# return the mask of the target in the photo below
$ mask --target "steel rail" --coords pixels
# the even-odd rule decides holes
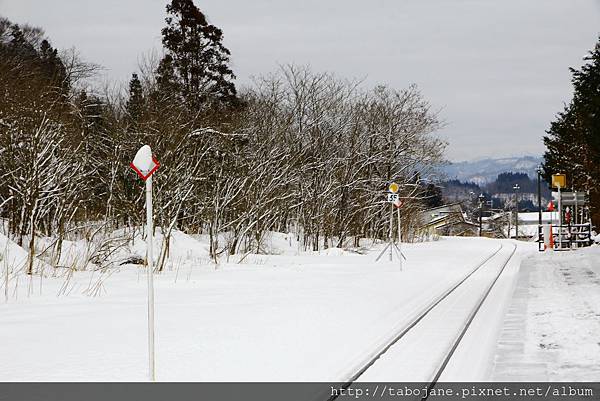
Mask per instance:
[[[472,310],[463,327],[458,337],[454,341],[441,364],[437,369],[433,378],[430,382],[427,389],[427,393],[423,400],[428,400],[430,392],[438,381],[461,342],[478,313],[484,303],[515,253],[517,249],[517,245],[513,244],[514,248],[502,265],[499,271],[478,302]]]
[[[502,243],[497,249],[478,263],[470,272],[444,292],[429,304],[416,315],[411,322],[406,325],[364,362],[359,369],[354,372],[348,379],[344,380],[341,389],[347,389],[386,352],[412,329],[436,307],[450,295],[503,249]],[[332,401],[337,399],[340,395],[331,395],[326,401]],[[515,245],[515,250],[511,253],[511,257],[516,249]]]

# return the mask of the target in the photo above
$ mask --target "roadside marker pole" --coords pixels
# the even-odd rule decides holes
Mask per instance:
[[[148,283],[148,338],[149,360],[149,377],[150,381],[155,381],[155,356],[154,333],[154,298],[153,275],[153,218],[152,195],[152,177],[150,176],[146,181],[146,198],[147,220],[147,249],[148,269],[147,273]]]
[[[147,267],[148,300],[147,298],[148,332],[149,375],[149,381],[155,381],[156,376],[155,371],[155,346],[154,299],[153,272],[154,268],[153,263],[153,218],[152,195],[152,174],[157,170],[160,165],[152,155],[151,149],[148,145],[144,145],[138,150],[133,161],[130,165],[141,179],[145,181],[146,203],[146,217]]]

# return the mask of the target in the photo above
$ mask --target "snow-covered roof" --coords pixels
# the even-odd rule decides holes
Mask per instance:
[[[453,203],[451,204],[443,205],[438,207],[429,209],[421,212],[421,220],[424,225],[428,225],[432,224],[437,223],[446,219],[450,216],[460,216],[463,221],[464,219],[461,207],[459,203]]]
[[[538,212],[519,212],[518,217],[519,215],[519,221],[526,222],[538,223],[539,216]],[[549,222],[552,220],[558,220],[558,212],[542,212],[542,222]]]

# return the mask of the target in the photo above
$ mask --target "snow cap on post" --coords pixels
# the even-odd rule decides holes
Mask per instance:
[[[153,157],[151,149],[149,145],[143,145],[138,151],[135,156],[133,162],[129,163],[133,170],[145,181],[157,170],[160,165],[157,160]]]

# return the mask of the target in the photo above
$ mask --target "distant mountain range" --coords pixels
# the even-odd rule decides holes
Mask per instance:
[[[495,180],[498,175],[503,172],[524,173],[528,174],[532,179],[537,177],[536,169],[543,161],[543,157],[527,156],[520,157],[512,157],[492,159],[492,158],[469,161],[457,162],[447,165],[441,167],[442,172],[447,176],[446,179],[457,179],[463,182],[472,182],[481,185]]]

